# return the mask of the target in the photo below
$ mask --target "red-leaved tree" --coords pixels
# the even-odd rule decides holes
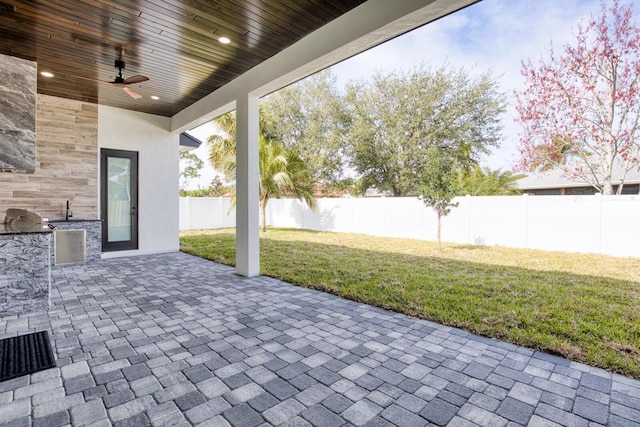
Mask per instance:
[[[520,160],[517,168],[522,171],[543,171],[560,167],[567,177],[585,181],[604,194],[613,194],[612,179],[621,181],[616,192],[621,193],[626,173],[640,164],[640,30],[632,21],[632,5],[621,5],[615,0],[608,9],[602,2],[602,15],[578,27],[575,46],[565,45],[561,55],[556,55],[551,47],[548,59],[533,64],[530,59],[522,64],[522,73],[526,80],[526,90],[516,93],[519,121],[524,128],[520,143]],[[616,176],[612,176],[615,164],[616,169]]]

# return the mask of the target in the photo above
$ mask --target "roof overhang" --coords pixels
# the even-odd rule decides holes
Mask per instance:
[[[202,141],[195,137],[183,131],[180,135],[179,144],[180,148],[180,152],[187,152],[196,149],[200,147],[202,143]]]
[[[235,109],[235,103],[239,96],[251,95],[261,97],[386,41],[475,3],[480,0],[369,0],[310,34],[291,46],[256,66],[234,80],[174,115],[171,120],[171,132],[181,132],[196,127],[212,119]]]

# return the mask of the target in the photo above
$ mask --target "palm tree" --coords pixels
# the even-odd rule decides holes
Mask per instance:
[[[262,232],[266,231],[266,207],[269,199],[289,196],[293,196],[300,200],[304,200],[313,211],[318,207],[313,192],[313,184],[311,180],[309,170],[305,162],[294,152],[286,149],[281,142],[273,140],[267,140],[260,132],[259,159],[260,173],[259,192],[260,208],[262,220]]]
[[[259,134],[259,199],[262,231],[266,231],[266,208],[269,198],[275,198],[292,196],[307,203],[312,210],[316,210],[317,204],[313,192],[313,185],[307,165],[295,152],[286,149],[282,143],[276,140],[265,138],[262,129]],[[210,146],[210,160],[214,168],[223,172],[228,179],[235,179],[236,163],[235,118],[229,114],[217,119],[221,121],[218,125],[227,133],[227,137],[217,135],[211,136],[208,140]],[[231,202],[231,209],[236,205],[236,196],[234,191]]]
[[[223,115],[213,120],[213,121],[222,132],[220,133],[211,135],[207,140],[210,147],[209,161],[215,169],[224,174],[225,178],[229,181],[235,180],[235,169],[231,170],[227,170],[229,163],[228,159],[236,156],[236,119],[235,112],[231,112]],[[265,116],[260,108],[259,130],[261,134],[269,135],[268,126]]]
[[[215,119],[214,122],[222,132],[222,134],[212,134],[207,140],[210,147],[209,156],[209,160],[214,169],[223,173],[225,178],[229,181],[235,180],[236,133],[236,126],[235,113],[227,113]],[[228,170],[228,166],[232,163],[234,164],[234,170]]]
[[[487,196],[494,195],[516,195],[522,192],[514,186],[517,181],[526,176],[522,174],[513,175],[510,171],[492,170],[489,168],[482,168],[476,165],[471,171],[458,170],[458,175],[456,179],[457,195]]]

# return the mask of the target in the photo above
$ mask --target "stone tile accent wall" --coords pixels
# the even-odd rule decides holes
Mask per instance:
[[[4,55],[0,55],[0,170],[7,169],[35,170],[35,152],[36,140],[35,136],[37,68],[36,62]]]
[[[21,208],[35,212],[51,220],[65,218],[66,199],[70,201],[74,217],[80,219],[98,219],[98,107],[94,104],[37,94],[36,131],[36,171],[31,173],[19,172],[0,172],[0,223],[4,218],[4,213],[7,208]]]
[[[0,235],[0,317],[28,313],[47,311],[49,307],[50,283],[51,272],[50,263],[51,242],[52,236],[48,231],[44,233],[31,233]]]

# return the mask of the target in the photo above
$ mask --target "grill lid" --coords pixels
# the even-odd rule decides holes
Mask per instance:
[[[7,228],[14,231],[21,232],[40,231],[43,229],[42,222],[42,218],[37,214],[23,209],[9,208],[6,212],[5,223]]]

